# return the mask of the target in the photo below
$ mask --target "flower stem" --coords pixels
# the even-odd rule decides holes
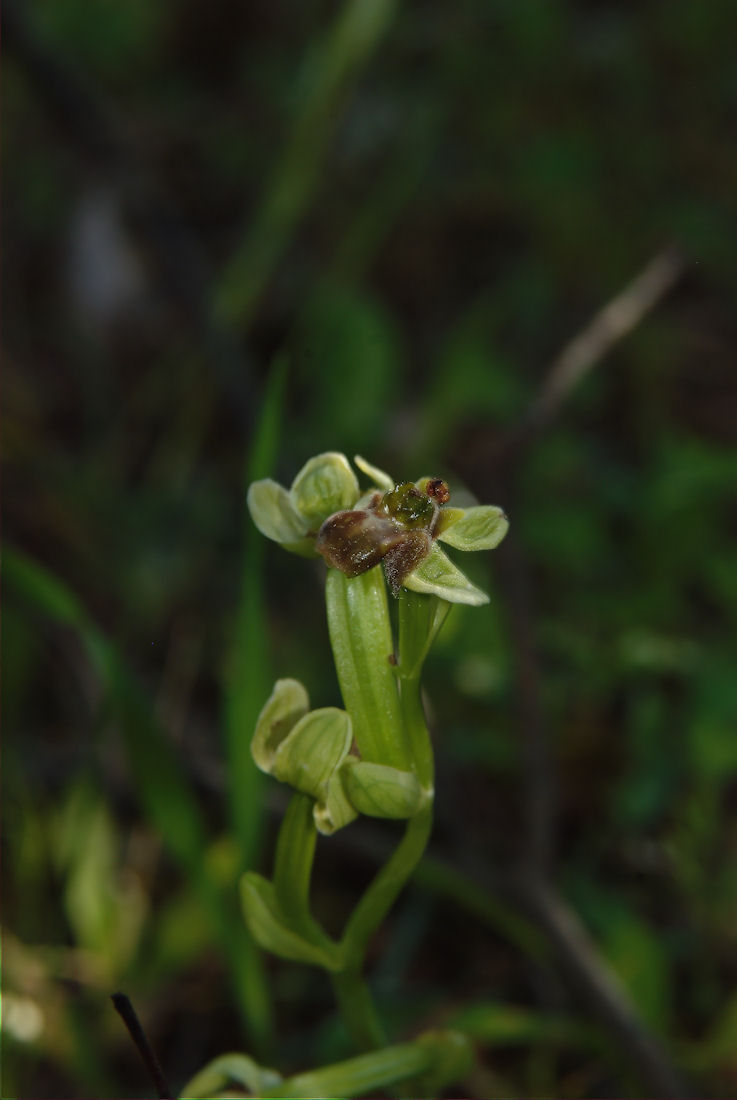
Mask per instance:
[[[379,567],[350,579],[335,569],[328,570],[326,593],[329,629],[338,678],[362,759],[414,772],[425,790],[425,799],[418,813],[407,822],[404,835],[391,857],[371,882],[349,919],[339,946],[345,966],[331,977],[341,1013],[355,1042],[363,1049],[385,1045],[386,1039],[362,973],[369,943],[425,852],[432,826],[433,752],[420,697],[420,676],[424,658],[446,614],[442,600],[403,591],[399,604],[399,659],[396,671],[389,659],[394,650],[384,579]]]
[[[329,569],[326,581],[326,600],[329,631],[338,678],[345,706],[352,720],[354,734],[363,760],[410,770],[411,758],[401,714],[396,679],[390,662],[394,651],[385,584],[381,567],[376,567],[361,575],[349,578],[336,569]]]
[[[398,673],[400,684],[400,707],[416,775],[428,795],[432,798],[434,778],[434,759],[432,745],[422,705],[420,680],[423,663],[431,645],[447,615],[450,605],[436,597],[418,594],[404,589],[399,598],[399,620]]]
[[[340,1014],[356,1047],[361,1050],[373,1050],[386,1046],[387,1038],[368,986],[361,973],[360,963],[359,967],[351,966],[342,971],[330,975]]]

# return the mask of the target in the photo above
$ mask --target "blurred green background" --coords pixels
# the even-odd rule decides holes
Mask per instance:
[[[5,0],[4,170],[3,991],[3,1097],[146,1097],[151,1088],[107,996],[118,987],[130,994],[175,1089],[215,1054],[244,1049],[289,1073],[350,1052],[322,974],[256,956],[240,926],[235,889],[243,865],[266,867],[284,794],[256,777],[247,753],[252,724],[277,674],[303,679],[316,706],[338,702],[323,614],[321,568],[262,544],[244,514],[246,481],[269,473],[285,483],[319,450],[357,451],[402,479],[432,474],[509,511],[513,531],[505,548],[465,566],[492,597],[483,610],[455,608],[427,668],[427,704],[438,752],[438,821],[429,861],[400,901],[374,949],[373,988],[396,1039],[453,1022],[478,1041],[478,1065],[457,1096],[653,1096],[658,1087],[586,986],[529,899],[529,882],[548,877],[630,999],[642,1028],[698,1096],[737,1095],[737,145],[737,11],[731,0],[455,0],[211,0]],[[666,245],[685,257],[676,285],[571,391],[551,423],[509,448],[558,351]],[[363,821],[318,846],[315,909],[336,932],[396,831]]]

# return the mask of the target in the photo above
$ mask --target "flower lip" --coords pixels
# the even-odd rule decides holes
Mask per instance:
[[[358,576],[378,564],[402,541],[403,529],[390,517],[380,514],[372,508],[337,512],[325,520],[318,533],[314,547],[324,558],[328,565],[338,569],[348,576]]]

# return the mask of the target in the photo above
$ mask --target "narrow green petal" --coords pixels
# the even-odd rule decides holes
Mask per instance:
[[[354,464],[380,488],[386,491],[393,489],[395,485],[394,481],[387,473],[367,462],[362,456],[356,455],[354,458]]]
[[[340,774],[346,794],[356,810],[368,816],[392,819],[404,819],[414,816],[421,804],[423,796],[422,788],[414,773],[375,763],[348,760],[341,769]]]
[[[494,548],[502,541],[509,527],[508,519],[502,509],[492,505],[484,505],[464,509],[450,509],[442,511],[437,538],[460,550],[467,551],[489,550]],[[458,517],[452,513],[461,513]]]
[[[326,518],[336,512],[351,508],[359,496],[360,491],[356,477],[345,456],[337,452],[327,452],[311,458],[302,468],[295,478],[289,494],[292,505],[303,519],[308,529],[315,534]]]
[[[462,572],[453,564],[436,543],[430,554],[403,582],[404,587],[417,592],[436,595],[449,602],[478,606],[489,602],[489,597],[470,582]]]
[[[301,718],[306,714],[309,708],[309,699],[306,689],[297,680],[285,678],[277,681],[270,697],[262,709],[257,722],[251,745],[251,753],[258,768],[267,773],[271,773],[278,748]]]
[[[254,482],[248,489],[247,504],[254,523],[260,532],[268,538],[281,544],[296,544],[303,540],[309,527],[295,509],[288,493],[284,488],[272,479],[265,479]]]
[[[323,801],[314,803],[313,816],[316,828],[322,835],[331,835],[336,831],[353,821],[358,816],[358,812],[351,804],[346,796],[340,777],[340,771],[336,770],[329,778],[326,797]]]
[[[241,878],[241,899],[247,925],[256,942],[263,948],[283,958],[323,967],[329,970],[338,970],[340,963],[338,955],[326,945],[321,945],[309,941],[291,927],[276,898],[273,884],[254,872],[248,872]]]
[[[350,718],[346,712],[337,708],[330,707],[316,710],[307,714],[298,721],[289,734],[279,745],[274,756],[272,772],[276,778],[317,799],[322,799],[327,791],[328,781],[332,773],[341,763],[349,751],[353,738]]]

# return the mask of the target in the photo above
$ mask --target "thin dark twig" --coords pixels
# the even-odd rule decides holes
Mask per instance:
[[[614,345],[631,332],[673,286],[685,270],[685,260],[674,246],[669,246],[656,255],[630,283],[592,318],[589,324],[572,340],[567,344],[552,363],[536,398],[529,408],[526,419],[528,423],[541,425],[550,421],[577,384],[611,349]]]
[[[668,1098],[684,1098],[690,1095],[688,1088],[678,1074],[658,1041],[642,1023],[626,992],[603,959],[580,920],[556,890],[539,875],[533,875],[519,882],[520,902],[528,915],[545,934],[555,953],[561,970],[589,1008],[612,1034],[616,1036],[653,1096]]]
[[[524,781],[522,795],[522,859],[529,868],[546,878],[552,869],[555,851],[557,793],[554,765],[542,699],[542,673],[535,637],[534,588],[528,559],[517,531],[512,527],[499,552],[498,565],[501,576],[500,595],[504,605],[514,659],[515,706]],[[510,477],[508,494],[503,497],[511,515],[515,514],[515,487]]]
[[[586,375],[603,360],[613,347],[629,334],[674,286],[687,270],[686,260],[675,245],[668,245],[653,257],[627,285],[593,316],[587,325],[567,343],[550,364],[533,399],[515,427],[499,441],[493,456],[494,467],[504,465],[529,449],[541,432],[553,422],[574,390]]]
[[[587,1004],[616,1037],[654,1096],[685,1097],[688,1092],[656,1039],[650,1033],[577,918],[551,883],[555,829],[555,786],[554,771],[542,699],[542,672],[535,642],[531,570],[522,540],[511,534],[497,559],[504,576],[500,591],[506,606],[516,670],[517,706],[523,757],[524,829],[520,871],[520,902],[547,937],[556,953],[561,968]],[[684,273],[687,264],[675,247],[665,248],[571,340],[551,363],[533,400],[515,427],[485,448],[485,453],[466,458],[467,483],[483,498],[491,488],[514,517],[522,458],[556,418],[580,381],[652,310]]]
[[[150,1045],[128,996],[123,993],[119,992],[111,995],[111,999],[116,1010],[121,1017],[139,1053],[156,1088],[159,1100],[176,1100],[167,1082],[162,1069]]]

